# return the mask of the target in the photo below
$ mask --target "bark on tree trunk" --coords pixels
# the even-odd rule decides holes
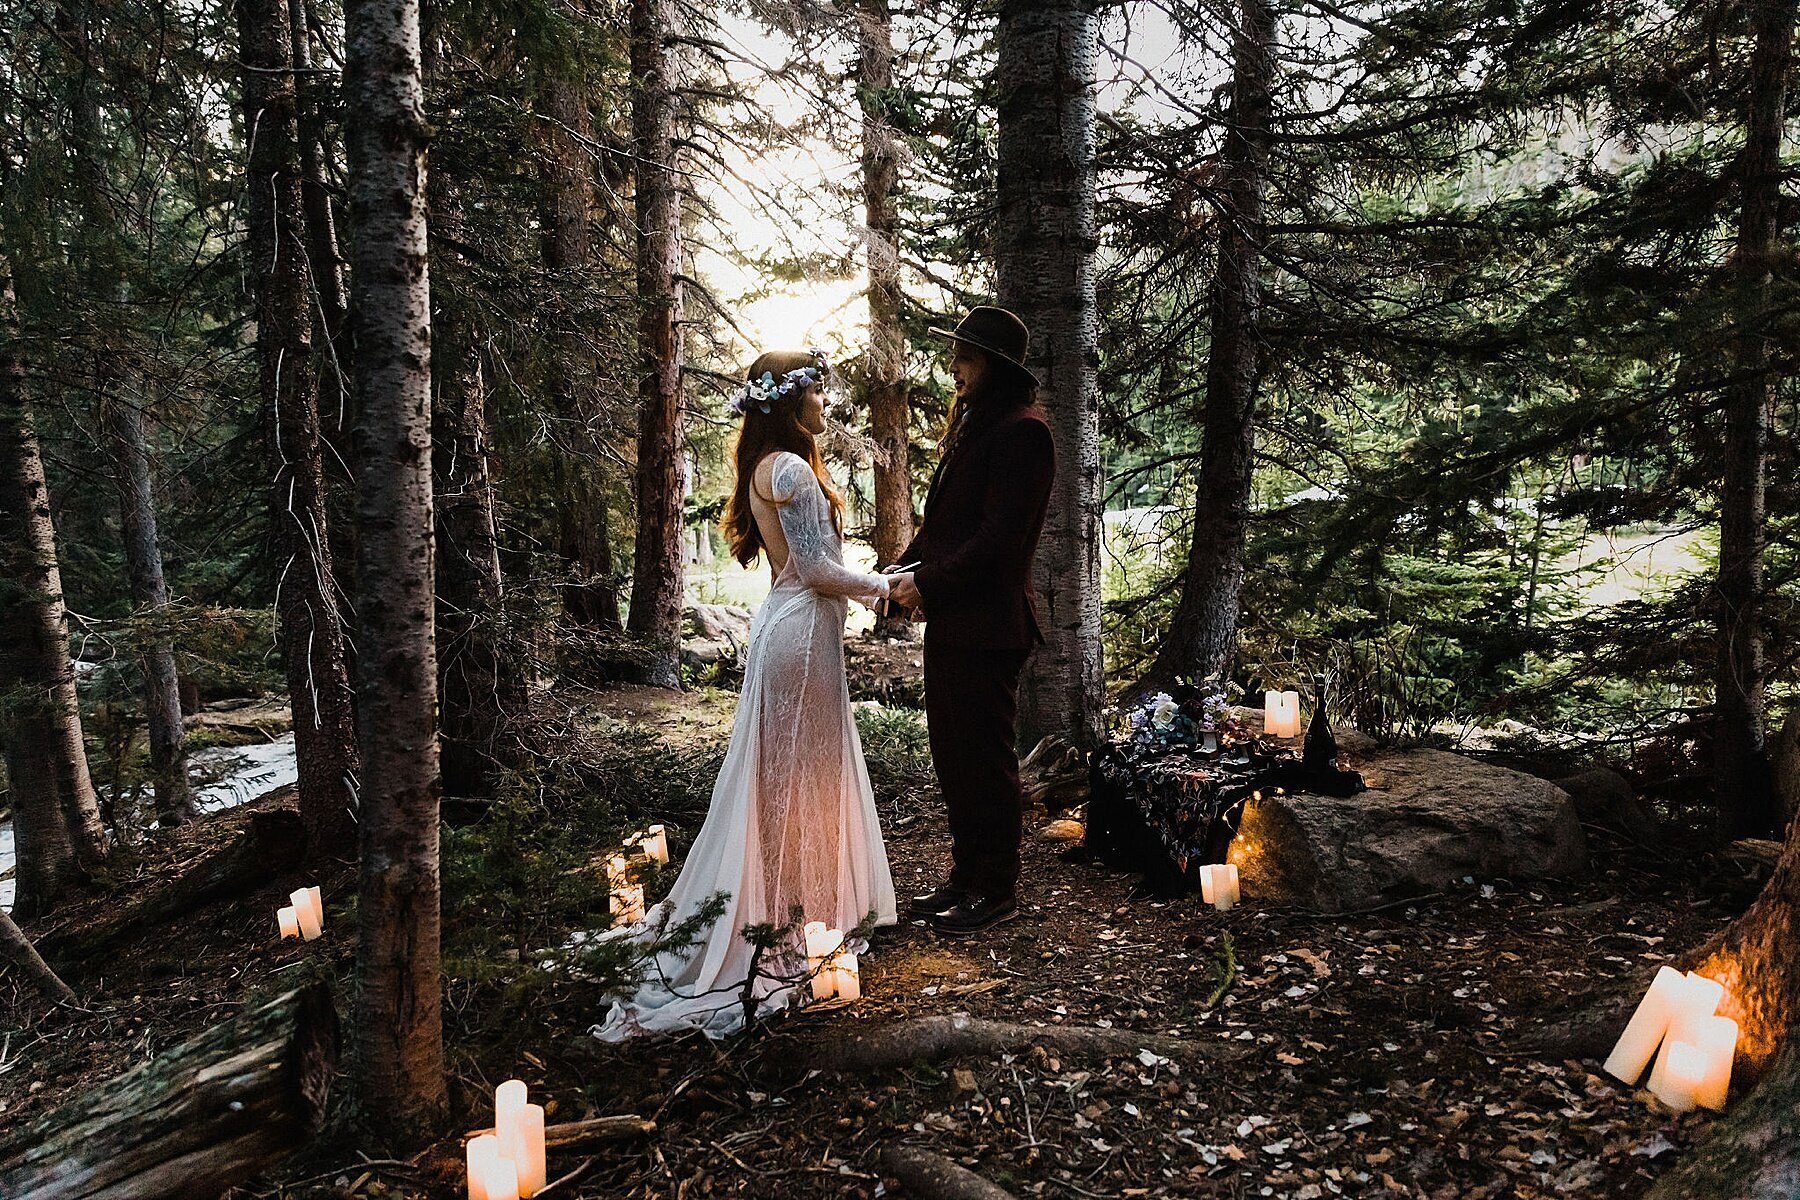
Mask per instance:
[[[31,412],[10,275],[0,277],[0,720],[4,721],[17,846],[18,871],[15,913],[26,918],[48,912],[79,870],[91,870],[106,860],[107,840],[87,764],[48,494]]]
[[[1779,226],[1782,131],[1794,36],[1795,6],[1790,0],[1759,0],[1750,8],[1754,38],[1744,146],[1737,161],[1742,201],[1734,260],[1737,293],[1733,364],[1741,379],[1727,391],[1716,593],[1718,636],[1715,695],[1714,771],[1720,833],[1730,839],[1775,833],[1776,808],[1764,725],[1767,677],[1762,628],[1769,430],[1777,383],[1771,372],[1772,271]]]
[[[680,635],[684,603],[681,437],[682,297],[678,276],[680,257],[681,186],[675,171],[674,117],[675,91],[668,44],[675,13],[671,0],[631,0],[630,13],[633,136],[636,149],[637,283],[639,306],[640,418],[637,452],[637,524],[628,630],[644,642],[650,653],[649,683],[664,687],[679,687]]]
[[[879,452],[874,464],[874,543],[878,568],[895,564],[914,534],[914,519],[910,462],[910,417],[905,375],[904,337],[900,322],[902,298],[898,249],[899,224],[896,191],[900,162],[900,144],[887,113],[894,76],[891,16],[888,0],[858,0],[856,15],[859,47],[857,93],[861,111],[861,170],[866,222],[869,320],[866,385],[872,435]],[[910,637],[912,626],[907,620],[879,620],[875,631],[882,636]]]
[[[334,373],[342,374],[346,365],[338,357],[348,349],[343,337],[348,305],[344,258],[341,250],[326,168],[329,151],[321,100],[322,82],[312,74],[310,0],[288,0],[291,52],[296,81],[297,122],[302,180],[302,202],[305,214],[309,277],[316,290],[320,329]]]
[[[561,503],[559,527],[560,553],[575,579],[562,588],[564,610],[579,625],[613,631],[623,629],[605,493],[604,459],[597,441],[598,396],[591,382],[594,372],[579,326],[586,316],[572,314],[545,386],[569,431],[558,463]],[[545,200],[543,252],[546,265],[575,295],[585,292],[593,261],[590,227],[592,212],[592,126],[589,106],[577,79],[559,76],[546,80],[540,99],[546,142],[541,169]]]
[[[97,1087],[87,1088],[65,1105],[11,1133],[0,1145],[0,1194],[12,1200],[203,1200],[264,1172],[311,1140],[322,1127],[336,1067],[339,1031],[328,984],[316,982],[253,1007]]]
[[[354,703],[329,537],[313,343],[311,283],[307,265],[288,0],[237,0],[247,130],[251,131],[248,165],[249,245],[257,296],[257,335],[262,401],[270,426],[276,462],[273,504],[282,560],[276,605],[294,721],[301,810],[309,825],[311,855],[348,856],[353,840],[357,756]]]
[[[137,617],[147,624],[140,658],[144,679],[149,748],[157,818],[164,829],[181,824],[195,816],[195,800],[188,778],[179,682],[172,640],[167,629],[169,600],[164,577],[142,414],[132,396],[104,402],[104,417],[113,447],[128,584]]]
[[[351,213],[353,217],[352,310],[355,332],[360,611],[359,726],[364,756],[356,1036],[358,1094],[364,1114],[396,1135],[413,1138],[439,1126],[447,1108],[441,1024],[439,842],[431,463],[430,305],[425,182],[426,144],[418,0],[351,0],[345,5]]]
[[[1177,613],[1144,684],[1164,688],[1180,676],[1199,678],[1228,671],[1235,653],[1254,460],[1255,409],[1260,375],[1261,258],[1265,234],[1263,215],[1275,64],[1273,52],[1275,13],[1268,0],[1243,0],[1233,43],[1231,113],[1221,152],[1218,264],[1211,289],[1211,347],[1204,400],[1201,461],[1197,475],[1192,537]]]
[[[1046,641],[1026,668],[1020,694],[1019,728],[1026,747],[1056,733],[1086,746],[1098,735],[1103,686],[1100,632],[1100,556],[1102,512],[1097,393],[1098,321],[1093,260],[1095,245],[1095,77],[1098,52],[1098,19],[1094,0],[1005,0],[1000,9],[995,72],[999,126],[998,144],[997,291],[999,304],[1018,313],[1032,329],[1031,365],[1044,382],[1039,394],[1054,436],[1058,469],[1033,573]]]

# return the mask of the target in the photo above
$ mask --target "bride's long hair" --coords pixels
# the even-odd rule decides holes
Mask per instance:
[[[770,453],[788,451],[809,462],[831,507],[833,524],[841,535],[844,501],[830,480],[813,434],[799,423],[800,406],[807,389],[798,388],[774,399],[768,414],[749,404],[734,449],[735,483],[725,510],[723,525],[733,557],[747,568],[765,548],[751,507],[751,490],[757,465]],[[769,351],[758,357],[745,374],[745,380],[759,379],[766,371],[778,380],[787,373],[816,363],[812,355],[803,351]]]

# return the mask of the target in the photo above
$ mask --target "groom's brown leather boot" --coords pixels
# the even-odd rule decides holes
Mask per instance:
[[[970,897],[967,889],[947,883],[931,892],[912,897],[909,906],[909,910],[914,917],[930,918],[955,907]]]
[[[976,894],[970,896],[954,907],[931,916],[929,923],[934,930],[947,935],[973,934],[990,928],[1016,916],[1018,912],[1016,897],[1011,894],[984,895]]]

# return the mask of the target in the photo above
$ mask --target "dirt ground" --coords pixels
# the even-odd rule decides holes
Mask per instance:
[[[445,1014],[458,1130],[488,1124],[493,1084],[515,1074],[552,1107],[551,1122],[619,1112],[655,1119],[652,1136],[552,1158],[553,1197],[871,1197],[901,1193],[875,1163],[882,1147],[905,1141],[948,1155],[1019,1196],[1539,1198],[1636,1196],[1691,1143],[1709,1117],[1671,1115],[1600,1074],[1596,1062],[1539,1061],[1519,1043],[1569,997],[1615,991],[1702,940],[1743,905],[1743,893],[1704,892],[1705,864],[1630,855],[1597,843],[1592,877],[1561,885],[1478,884],[1362,915],[1327,917],[1246,903],[1223,915],[1199,903],[1132,900],[1130,878],[1062,860],[1063,847],[1033,833],[1027,844],[1022,916],[984,935],[949,942],[912,923],[879,932],[863,963],[863,1000],[789,1015],[748,1038],[717,1047],[699,1039],[604,1046],[585,1036],[604,999],[572,982],[538,990],[523,1010],[509,1006],[501,982],[448,979]],[[251,986],[271,983],[303,960],[325,958],[347,979],[355,950],[343,904],[352,885],[347,873],[323,882],[334,919],[326,939],[307,945],[275,940],[272,914],[281,890],[210,910],[70,976],[84,1007],[44,1017],[35,999],[0,977],[0,1128],[10,1128],[232,1012]],[[839,1078],[802,1067],[805,1048],[901,1018],[955,1012],[1026,1023],[1091,1025],[1235,1045],[1249,1052],[1236,1062],[1186,1067],[1147,1055],[1065,1061],[1041,1050]],[[394,1161],[335,1125],[274,1178],[235,1197],[461,1197],[459,1143],[454,1137],[407,1161]],[[901,896],[936,884],[948,844],[933,794],[878,795]],[[723,737],[731,701],[717,692],[676,698],[631,688],[605,697],[609,712],[684,740]],[[131,870],[139,882],[164,876],[226,839],[245,818],[243,809],[192,828]],[[673,829],[678,852],[696,830]]]

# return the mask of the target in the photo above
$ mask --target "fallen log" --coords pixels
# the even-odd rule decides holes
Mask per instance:
[[[45,962],[5,910],[0,909],[0,967],[10,966],[20,971],[26,979],[54,1002],[75,1004],[76,996],[68,986]]]
[[[313,1138],[323,1124],[339,1046],[338,1024],[328,985],[319,980],[259,1004],[93,1089],[0,1140],[0,1195],[10,1200],[204,1200],[266,1171]]]
[[[252,813],[245,829],[233,842],[199,861],[182,875],[110,920],[59,929],[39,939],[39,949],[46,957],[64,964],[96,955],[129,936],[147,928],[165,925],[208,903],[238,898],[267,885],[270,881],[293,869],[301,860],[305,845],[305,825],[297,811],[285,808]]]
[[[919,1147],[899,1145],[885,1148],[880,1156],[882,1170],[900,1181],[907,1194],[931,1200],[1014,1200],[1013,1194],[945,1157]]]
[[[547,1151],[573,1152],[598,1144],[650,1135],[657,1130],[656,1121],[633,1114],[600,1117],[545,1126],[545,1146]],[[495,1129],[491,1127],[472,1131],[465,1135],[465,1141],[484,1134],[493,1134]]]
[[[1238,1061],[1253,1053],[1250,1047],[1235,1043],[1209,1043],[1122,1030],[1060,1025],[1033,1026],[981,1019],[962,1013],[903,1020],[850,1036],[814,1050],[811,1065],[818,1069],[839,1072],[867,1071],[973,1055],[992,1056],[1023,1051],[1036,1046],[1068,1055],[1134,1056],[1143,1050],[1177,1061],[1203,1058],[1215,1061]]]

